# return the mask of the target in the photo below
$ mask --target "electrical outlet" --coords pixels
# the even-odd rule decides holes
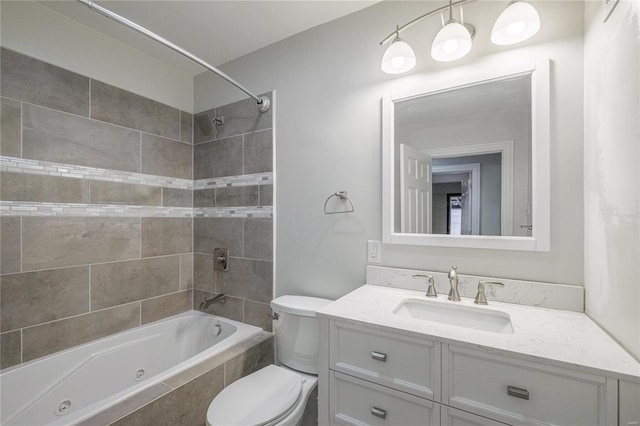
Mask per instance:
[[[372,240],[367,240],[367,263],[381,263],[381,245],[380,241]]]

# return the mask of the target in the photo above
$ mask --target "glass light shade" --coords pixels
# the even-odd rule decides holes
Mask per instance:
[[[535,8],[530,4],[522,1],[516,1],[508,6],[500,15],[494,24],[491,35],[491,41],[497,45],[511,45],[526,40],[536,34],[540,28],[540,20],[539,15]]]
[[[406,72],[412,69],[416,64],[416,58],[413,49],[405,42],[398,37],[397,37],[387,49],[382,59],[381,67],[382,71],[388,74],[398,74]]]
[[[453,21],[449,21],[437,34],[432,44],[431,55],[436,61],[447,62],[456,60],[464,56],[471,50],[472,44],[471,36],[468,30],[460,23]]]

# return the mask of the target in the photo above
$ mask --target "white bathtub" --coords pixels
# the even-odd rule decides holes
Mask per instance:
[[[78,423],[119,402],[242,341],[261,332],[259,328],[196,311],[189,311],[178,315],[67,350],[5,370],[0,376],[0,425],[64,425]]]

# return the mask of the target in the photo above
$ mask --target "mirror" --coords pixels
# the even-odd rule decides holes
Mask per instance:
[[[430,82],[429,86],[391,95],[383,99],[383,239],[385,243],[548,251],[549,213],[549,95],[548,60],[508,66],[473,66],[473,75],[466,73],[448,81]]]

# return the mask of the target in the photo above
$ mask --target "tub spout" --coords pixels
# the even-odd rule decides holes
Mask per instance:
[[[226,295],[222,294],[219,294],[209,299],[206,298],[206,295],[200,304],[199,307],[200,310],[206,310],[209,306],[213,304],[220,303],[224,304],[226,301]]]

